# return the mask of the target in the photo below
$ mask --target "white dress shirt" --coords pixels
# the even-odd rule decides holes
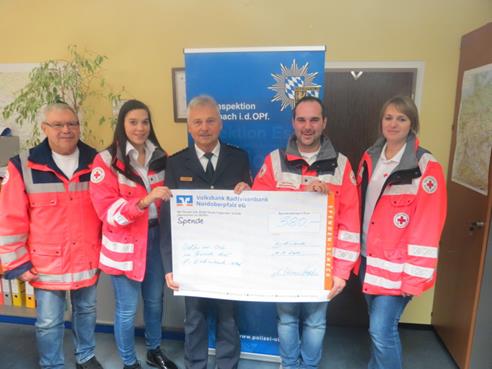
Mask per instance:
[[[383,186],[387,178],[398,165],[403,155],[406,145],[406,143],[393,158],[387,159],[385,154],[386,148],[386,143],[382,150],[380,157],[377,162],[367,187],[365,201],[363,227],[361,249],[361,253],[363,256],[367,256],[367,247],[366,242],[368,229],[373,212]]]
[[[209,159],[205,156],[205,152],[202,150],[195,144],[195,148],[197,155],[198,158],[205,172]],[[219,155],[220,151],[220,142],[218,142],[214,149],[210,152],[214,155],[210,159],[213,166],[214,170],[216,169]]]
[[[129,155],[131,167],[135,170],[142,180],[148,193],[152,190],[149,178],[148,177],[149,163],[153,153],[157,147],[150,141],[148,139],[145,143],[145,161],[143,166],[138,161],[138,151],[128,140],[126,146],[126,155]],[[152,202],[148,207],[149,211],[149,219],[157,219],[158,217],[156,205]]]

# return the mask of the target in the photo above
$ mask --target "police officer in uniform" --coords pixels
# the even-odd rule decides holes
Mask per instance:
[[[243,190],[248,189],[251,184],[251,179],[248,156],[246,152],[238,148],[225,144],[218,139],[222,128],[222,122],[217,104],[210,96],[197,96],[191,100],[188,106],[187,117],[188,131],[194,140],[193,144],[169,158],[166,171],[166,185],[171,189],[229,189],[239,193]],[[240,345],[239,334],[235,319],[235,305],[233,301],[194,297],[185,297],[185,363],[187,369],[206,369],[208,357],[208,331],[207,316],[211,309],[215,309],[217,313],[216,344],[216,364],[218,369],[230,369],[237,368],[240,352]],[[161,221],[162,233],[168,235],[163,237],[165,277],[168,287],[174,290],[180,289],[173,279],[171,256],[171,244],[169,234],[169,221]],[[161,219],[169,219],[168,206],[161,209]]]

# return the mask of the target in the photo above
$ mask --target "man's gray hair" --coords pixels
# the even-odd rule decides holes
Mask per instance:
[[[216,109],[219,116],[220,118],[220,111],[217,103],[213,97],[206,95],[200,95],[195,97],[189,102],[189,103],[187,107],[187,117],[189,117],[189,114],[191,110],[197,107],[209,106],[214,108]]]
[[[67,110],[71,111],[74,115],[75,117],[79,117],[78,116],[74,108],[68,104],[63,102],[58,102],[56,103],[51,103],[45,106],[43,110],[44,116],[45,116],[49,113],[54,110]]]

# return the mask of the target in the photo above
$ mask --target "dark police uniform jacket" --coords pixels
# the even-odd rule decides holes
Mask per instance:
[[[166,170],[165,181],[165,185],[171,189],[225,189],[232,190],[238,182],[252,183],[248,156],[245,151],[236,147],[221,142],[219,156],[212,180],[207,179],[205,172],[197,156],[194,144],[180,151],[169,157]],[[161,241],[165,274],[172,272],[172,254],[170,238],[169,203],[167,202],[161,209]]]

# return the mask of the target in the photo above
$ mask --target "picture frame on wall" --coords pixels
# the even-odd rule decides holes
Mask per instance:
[[[185,72],[185,68],[172,68],[172,75],[173,97],[173,106],[174,118],[175,122],[186,122],[186,110],[187,106],[186,101],[186,95]]]

